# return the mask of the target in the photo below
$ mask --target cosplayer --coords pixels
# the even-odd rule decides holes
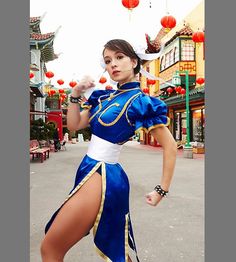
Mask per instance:
[[[90,125],[92,136],[87,153],[83,159],[77,171],[74,185],[67,198],[61,206],[54,214],[46,226],[45,234],[41,247],[42,262],[62,262],[67,251],[93,229],[95,247],[99,254],[105,261],[120,262],[132,262],[128,252],[129,245],[135,252],[137,261],[139,261],[136,249],[129,210],[129,181],[127,175],[118,162],[119,155],[123,144],[139,130],[142,129],[150,133],[163,146],[163,167],[161,181],[151,192],[146,195],[146,203],[152,206],[156,206],[168,192],[174,171],[177,150],[176,143],[167,127],[168,123],[167,110],[165,103],[157,98],[148,96],[141,91],[140,83],[135,79],[141,68],[141,60],[129,43],[119,39],[114,39],[105,44],[103,52],[104,67],[112,80],[117,82],[117,90],[94,90],[88,100],[82,106],[87,109],[81,112],[78,104],[81,100],[81,95],[84,91],[94,87],[94,82],[90,77],[86,77],[79,82],[77,86],[73,89],[68,110],[67,119],[68,130],[80,130]],[[82,257],[77,259],[82,262]]]

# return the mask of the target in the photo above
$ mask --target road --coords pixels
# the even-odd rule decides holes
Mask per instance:
[[[139,255],[140,261],[155,262],[204,262],[204,156],[196,157],[189,159],[183,158],[181,151],[178,155],[176,165],[175,173],[168,198],[163,199],[157,207],[151,207],[145,203],[145,194],[151,191],[160,180],[162,165],[162,149],[149,146],[139,145],[138,142],[129,142],[123,147],[120,158],[120,162],[129,177],[131,189],[130,194],[130,209],[136,243]],[[50,158],[42,163],[38,161],[31,161],[30,168],[30,262],[41,262],[39,249],[41,240],[44,233],[44,226],[53,213],[61,204],[68,194],[74,182],[74,178],[75,172],[83,156],[86,154],[88,142],[73,144],[66,144],[67,151],[54,152],[50,153]],[[93,262],[104,261],[97,254],[95,250],[91,233],[90,235],[84,238],[69,251],[65,258],[64,262]],[[133,254],[131,253],[132,261],[136,262]]]

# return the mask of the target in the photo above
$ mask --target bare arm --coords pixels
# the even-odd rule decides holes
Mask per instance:
[[[151,135],[160,143],[163,149],[163,164],[162,177],[160,183],[161,186],[163,190],[168,191],[169,191],[169,189],[174,172],[175,165],[176,161],[177,149],[176,141],[174,139],[172,135],[167,127],[163,126],[164,127],[159,127],[154,129],[150,131]],[[155,205],[160,201],[162,197],[155,191],[153,191],[147,195],[147,202],[151,205]]]
[[[85,128],[89,125],[89,110],[84,110],[80,113],[80,108],[78,104],[70,102],[68,109],[67,116],[67,126],[69,130],[74,131]],[[82,93],[85,90],[95,86],[92,78],[88,76],[86,76],[74,87],[71,95],[74,97],[79,97]]]

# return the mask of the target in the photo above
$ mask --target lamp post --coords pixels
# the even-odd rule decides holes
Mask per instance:
[[[189,74],[187,70],[181,71],[176,70],[174,75],[172,79],[172,83],[177,86],[181,85],[181,80],[180,73],[185,75],[186,96],[186,130],[187,132],[186,143],[184,146],[184,157],[187,158],[193,158],[193,149],[190,143],[190,119],[189,100]]]

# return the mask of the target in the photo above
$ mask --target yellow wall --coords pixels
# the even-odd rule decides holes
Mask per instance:
[[[205,16],[204,5],[204,0],[197,5],[195,9],[190,12],[182,21],[178,22],[178,23],[175,28],[174,28],[166,35],[162,38],[162,42],[166,42],[174,36],[176,32],[183,28],[184,27],[184,23],[189,25],[194,32],[198,30],[203,30],[205,29],[205,25],[204,20]],[[204,43],[199,43],[201,44],[196,44],[196,78],[201,77],[205,78],[205,66],[204,47]],[[158,77],[159,75],[159,65],[160,61],[161,60],[157,59],[155,60],[148,63],[148,64],[150,68],[150,73],[151,73]],[[153,95],[155,91],[159,91],[159,81],[157,81],[156,85],[150,88],[150,95]],[[141,76],[141,86],[143,89],[146,85],[146,77]],[[196,84],[196,88],[200,85]]]

